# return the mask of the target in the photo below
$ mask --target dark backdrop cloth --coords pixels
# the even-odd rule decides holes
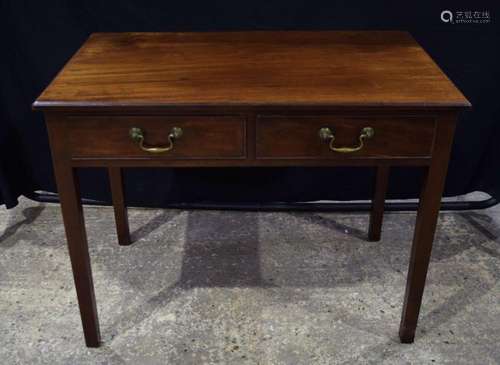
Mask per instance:
[[[419,2],[387,1],[269,1],[132,1],[128,0],[110,1],[95,0],[83,1],[36,1],[2,0],[0,12],[0,22],[3,54],[0,58],[0,123],[0,203],[12,208],[20,194],[29,194],[36,190],[56,191],[51,163],[47,134],[41,113],[31,111],[30,105],[91,32],[152,31],[314,30],[334,29],[341,30],[393,29],[409,31],[426,50],[473,104],[473,109],[463,114],[458,124],[445,193],[448,197],[480,189],[500,199],[500,171],[498,160],[500,153],[499,94],[500,80],[499,38],[500,8],[493,2],[464,2],[450,1],[444,4],[434,1]],[[162,206],[170,202],[244,202],[334,200],[366,199],[371,196],[373,168],[212,168],[208,169],[130,169],[125,172],[127,200],[131,206]],[[391,175],[389,198],[418,198],[421,171],[409,168],[394,168]],[[82,197],[109,201],[107,174],[102,169],[83,169],[81,173]],[[489,11],[490,24],[449,24],[441,22],[440,15],[443,9],[455,11]]]

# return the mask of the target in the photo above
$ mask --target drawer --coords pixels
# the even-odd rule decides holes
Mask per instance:
[[[285,159],[289,158],[298,159],[329,159],[369,157],[383,158],[388,157],[408,157],[413,158],[430,156],[434,137],[435,122],[433,118],[420,117],[350,116],[278,116],[262,115],[257,117],[256,136],[256,155],[258,159]],[[373,136],[362,137],[363,146],[360,145],[360,136],[367,127],[372,128]],[[323,128],[323,140],[319,135]]]
[[[220,158],[245,158],[245,118],[238,116],[184,116],[76,116],[68,118],[69,147],[72,157],[125,158],[195,159]],[[134,139],[130,134],[134,127]],[[176,135],[170,135],[174,130]]]

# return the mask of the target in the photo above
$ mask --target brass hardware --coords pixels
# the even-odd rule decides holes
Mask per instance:
[[[364,146],[364,140],[372,138],[374,135],[374,129],[371,127],[367,127],[363,128],[359,137],[359,144],[354,147],[334,147],[335,136],[329,127],[324,127],[319,130],[318,134],[320,139],[324,141],[329,141],[329,146],[330,150],[341,153],[350,153],[355,152],[361,150]]]
[[[136,127],[130,128],[129,134],[132,140],[137,143],[142,150],[151,153],[161,153],[171,151],[174,147],[174,140],[180,138],[183,134],[183,130],[178,127],[173,127],[170,132],[168,136],[168,142],[169,144],[165,147],[161,147],[147,146],[144,141],[145,138],[142,129]]]

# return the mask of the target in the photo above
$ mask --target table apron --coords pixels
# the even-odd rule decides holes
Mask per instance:
[[[158,167],[171,168],[194,167],[200,168],[207,167],[313,167],[357,166],[429,166],[431,161],[431,157],[404,158],[398,158],[377,158],[345,159],[341,160],[337,159],[326,160],[310,159],[299,160],[295,159],[258,159],[191,159],[177,160],[159,159],[155,160],[146,158],[142,159],[98,158],[73,158],[70,162],[73,167],[108,167],[112,166],[123,167]]]

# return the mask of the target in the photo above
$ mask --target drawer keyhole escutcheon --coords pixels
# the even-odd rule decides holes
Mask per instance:
[[[335,136],[331,129],[327,127],[322,127],[324,128],[319,129],[318,134],[319,138],[323,141],[329,142],[329,147],[331,151],[342,153],[350,153],[355,152],[361,150],[364,146],[364,140],[372,138],[374,135],[374,129],[371,127],[364,127],[361,132],[358,138],[358,145],[353,147],[335,147],[334,144],[335,140]]]
[[[173,127],[170,132],[168,136],[168,146],[148,146],[145,142],[144,131],[140,128],[134,127],[130,129],[129,134],[132,140],[137,143],[141,150],[151,153],[161,153],[171,151],[174,147],[174,140],[181,138],[183,134],[183,130],[179,127]]]

